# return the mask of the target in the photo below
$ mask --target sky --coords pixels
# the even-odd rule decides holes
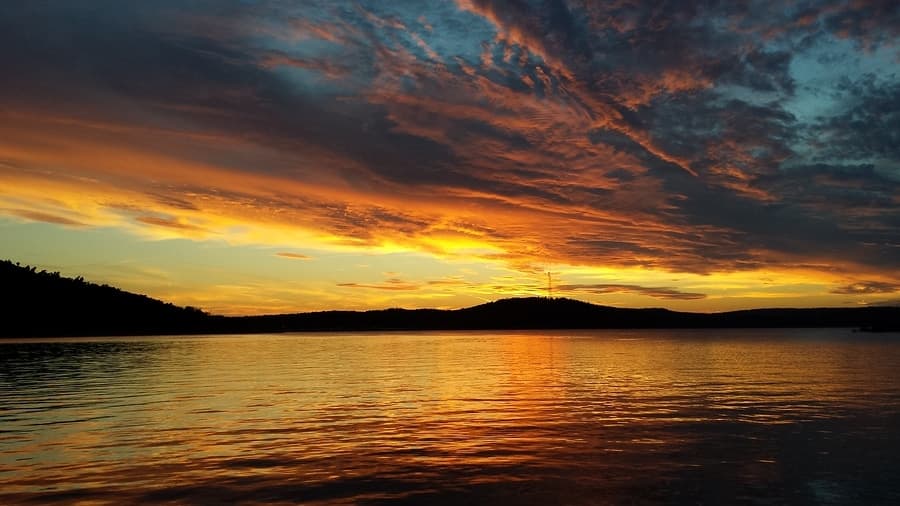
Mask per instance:
[[[813,1],[363,0],[160,0],[145,2],[48,0],[0,2],[0,257],[223,314],[248,314],[393,307],[464,307],[504,297],[552,294],[622,307],[658,307],[705,312],[747,308],[900,304],[900,4],[894,0]]]

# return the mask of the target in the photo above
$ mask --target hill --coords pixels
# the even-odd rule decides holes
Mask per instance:
[[[58,272],[38,271],[33,267],[23,266],[7,261],[0,261],[0,284],[3,293],[0,308],[0,335],[22,337],[37,336],[140,335],[198,332],[206,330],[215,319],[197,308],[177,306],[145,296],[124,291],[114,287],[87,282],[80,278],[63,278]]]
[[[891,307],[785,309],[759,309],[708,314],[702,313],[679,312],[658,308],[639,309],[610,307],[564,298],[529,297],[504,299],[476,306],[454,310],[419,309],[413,310],[391,309],[360,312],[336,311],[228,318],[229,328],[246,332],[261,331],[270,332],[312,330],[360,331],[365,330],[489,330],[625,328],[756,328],[779,327],[847,327],[889,331],[900,319],[900,308]]]
[[[283,332],[298,331],[432,330],[525,329],[662,328],[854,327],[872,330],[896,330],[900,317],[900,307],[884,307],[789,309],[760,309],[709,314],[680,312],[657,308],[643,309],[617,308],[563,298],[510,298],[456,310],[418,309],[390,309],[366,311],[328,311],[292,314],[237,317],[213,316],[193,307],[182,307],[108,286],[60,276],[57,272],[39,271],[7,261],[0,261],[0,280],[4,289],[0,317],[0,336],[18,337],[39,336],[75,336]]]

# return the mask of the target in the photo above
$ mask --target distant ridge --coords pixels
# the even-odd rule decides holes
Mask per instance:
[[[701,313],[678,312],[660,308],[635,309],[604,306],[566,298],[529,297],[503,299],[467,308],[452,310],[418,309],[413,310],[397,309],[374,310],[362,312],[344,311],[332,311],[279,315],[236,317],[229,318],[229,324],[233,330],[250,332],[263,330],[267,332],[313,330],[352,331],[375,330],[492,330],[626,328],[758,328],[781,327],[846,327],[870,330],[893,330],[892,325],[900,320],[900,307],[771,309],[758,309],[709,314]]]
[[[572,299],[535,297],[504,299],[458,310],[416,309],[390,309],[366,311],[326,311],[294,314],[232,317],[210,315],[196,308],[182,307],[108,286],[87,282],[80,278],[65,278],[54,272],[39,271],[7,261],[0,261],[0,282],[4,292],[0,317],[0,336],[13,337],[48,336],[79,336],[328,331],[405,330],[491,330],[625,328],[754,328],[777,327],[849,327],[875,331],[895,331],[900,320],[900,307],[823,308],[801,309],[758,309],[709,314],[678,312],[660,308],[636,309],[602,306]]]

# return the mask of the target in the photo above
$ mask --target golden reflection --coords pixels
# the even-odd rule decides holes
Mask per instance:
[[[277,483],[295,493],[338,485],[331,493],[365,494],[353,484],[395,476],[406,480],[411,490],[427,490],[436,483],[466,487],[543,479],[554,470],[635,481],[637,467],[667,473],[682,465],[700,464],[726,446],[745,472],[759,474],[758,465],[781,465],[785,455],[780,446],[803,424],[829,430],[864,412],[871,418],[893,397],[898,377],[894,345],[881,341],[858,341],[842,330],[759,331],[593,331],[589,332],[329,334],[131,339],[90,343],[83,340],[43,341],[46,352],[81,357],[79,371],[65,373],[63,363],[18,361],[13,371],[32,385],[0,389],[0,397],[20,400],[1,416],[6,434],[0,443],[5,485],[0,498],[33,498],[78,487],[88,500],[109,494],[127,503],[169,488],[196,499],[216,486],[226,495],[253,493]],[[817,436],[823,452],[841,443]],[[33,341],[0,346],[34,346]]]

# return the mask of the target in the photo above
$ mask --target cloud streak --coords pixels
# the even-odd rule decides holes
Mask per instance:
[[[295,260],[311,260],[312,258],[310,256],[293,252],[278,252],[274,254],[279,257],[284,258]]]
[[[891,294],[900,292],[900,284],[871,281],[862,281],[836,287],[831,292],[837,294],[854,295],[883,294]]]
[[[410,291],[419,289],[421,286],[420,284],[408,282],[398,278],[390,278],[381,283],[357,283],[353,282],[349,283],[338,283],[337,286],[345,288],[358,288],[379,290],[402,291]]]
[[[667,287],[646,287],[637,285],[619,284],[565,284],[554,287],[558,292],[587,292],[599,294],[622,293],[633,293],[661,299],[686,300],[696,300],[706,298],[706,294],[698,293],[683,292],[673,288]]]

